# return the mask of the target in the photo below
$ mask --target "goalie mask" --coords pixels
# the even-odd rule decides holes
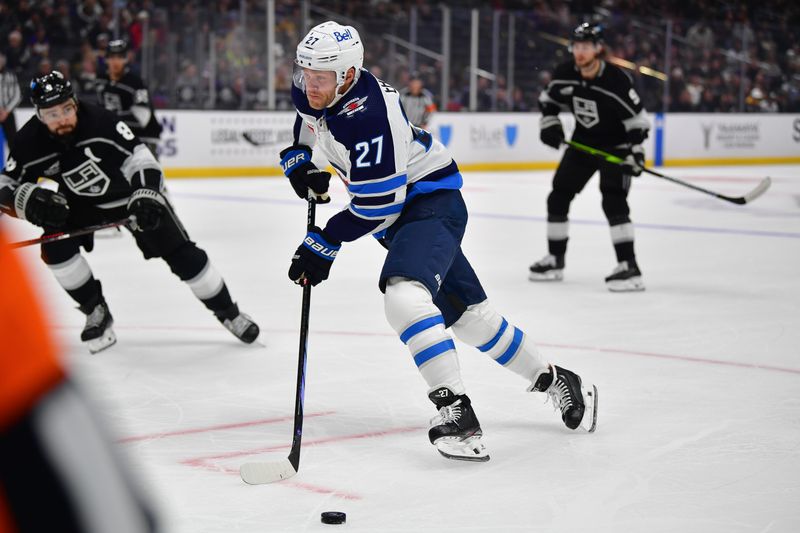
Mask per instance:
[[[360,70],[363,64],[364,50],[362,42],[356,29],[351,26],[344,26],[333,21],[328,21],[313,27],[297,46],[295,62],[296,66],[294,80],[296,85],[305,92],[305,85],[302,68],[320,71],[334,71],[336,76],[336,95],[328,107],[332,107],[344,95],[338,93],[345,82],[347,72],[352,68],[355,69],[353,84],[357,82],[360,75]]]

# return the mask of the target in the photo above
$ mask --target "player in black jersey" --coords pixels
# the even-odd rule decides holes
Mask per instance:
[[[156,117],[148,90],[141,77],[131,71],[127,65],[128,51],[127,43],[123,40],[113,40],[108,45],[106,55],[107,72],[100,74],[97,79],[95,86],[100,105],[106,109],[114,113],[127,124],[136,136],[144,142],[157,157],[156,149],[162,129]]]
[[[44,228],[46,234],[123,219],[132,214],[135,218],[129,228],[146,259],[160,256],[171,269],[237,338],[249,344],[258,336],[259,328],[232,300],[222,276],[215,270],[205,252],[191,240],[165,195],[162,170],[153,155],[124,122],[105,110],[80,102],[76,99],[70,82],[57,70],[31,81],[31,99],[37,113],[21,129],[11,147],[10,154],[0,178],[0,205],[7,212]],[[90,237],[42,243],[42,257],[60,284],[77,303],[87,318],[81,337],[93,353],[112,345],[116,340],[112,327],[112,318],[103,295],[100,282],[94,278],[88,262],[80,252],[80,246],[90,253],[94,243]],[[58,183],[58,193],[36,184],[42,175]]]
[[[641,144],[648,136],[649,122],[630,78],[622,69],[603,61],[603,39],[601,26],[585,23],[574,29],[570,47],[574,60],[558,65],[550,82],[539,98],[541,112],[540,133],[541,141],[557,150],[565,140],[562,124],[557,115],[561,111],[571,112],[577,120],[573,140],[614,154],[625,159],[625,165],[617,165],[600,161],[592,156],[568,147],[553,178],[553,187],[548,199],[548,216],[547,231],[549,254],[529,267],[531,281],[563,279],[568,235],[568,214],[571,201],[583,188],[595,172],[599,170],[603,209],[610,226],[611,237],[619,264],[605,280],[610,291],[643,291],[644,286],[634,251],[634,231],[627,200],[632,176],[639,176],[644,163],[644,151]]]

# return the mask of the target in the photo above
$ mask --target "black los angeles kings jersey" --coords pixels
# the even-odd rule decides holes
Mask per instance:
[[[127,124],[109,112],[92,105],[80,103],[78,107],[78,120],[76,128],[68,138],[55,137],[35,115],[19,131],[11,147],[9,156],[0,178],[0,205],[13,210],[13,192],[23,183],[36,183],[41,176],[58,182],[60,192],[66,196],[70,206],[88,205],[102,209],[109,209],[125,205],[133,190],[145,186],[158,190],[162,189],[163,177],[160,166],[148,148],[131,131]]]
[[[140,77],[126,68],[120,80],[116,81],[111,80],[106,76],[98,77],[95,86],[100,105],[115,114],[126,123],[137,136],[147,143],[158,143],[162,128],[157,119],[150,99],[148,90]]]
[[[539,103],[543,116],[555,116],[561,111],[569,111],[575,116],[576,126],[573,136],[574,141],[600,148],[626,147],[631,144],[639,144],[646,137],[650,126],[639,97],[634,88],[630,77],[620,68],[602,61],[598,74],[592,79],[585,79],[572,61],[557,65],[551,81],[539,96]]]

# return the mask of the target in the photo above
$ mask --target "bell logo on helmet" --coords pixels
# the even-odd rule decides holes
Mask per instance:
[[[342,33],[337,31],[332,32],[335,38],[336,38],[337,42],[341,42],[352,39],[353,37],[351,32],[349,29]]]

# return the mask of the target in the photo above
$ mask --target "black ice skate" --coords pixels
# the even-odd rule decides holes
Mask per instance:
[[[113,318],[105,301],[102,301],[90,309],[82,307],[80,308],[87,316],[85,326],[81,334],[81,340],[84,342],[91,353],[97,353],[115,344],[117,340],[112,328],[113,322]]]
[[[255,341],[260,332],[258,325],[246,314],[239,312],[238,307],[235,303],[232,307],[224,312],[216,314],[217,318],[223,325],[227,329],[243,342],[249,344]]]
[[[563,270],[565,266],[564,255],[556,256],[549,254],[529,267],[529,279],[532,281],[558,281],[563,280]]]
[[[563,421],[568,428],[573,430],[580,427],[590,433],[595,431],[597,423],[597,388],[593,385],[589,388],[584,387],[580,378],[577,374],[552,364],[550,369],[540,371],[535,377],[531,386],[528,390],[534,392],[546,392],[556,408],[561,411]]]
[[[431,426],[429,430],[429,439],[443,456],[449,459],[484,462],[490,459],[489,455],[481,441],[482,431],[469,399],[466,395],[456,395],[446,387],[440,387],[429,394],[429,397],[439,410],[439,414],[431,420]]]
[[[635,261],[621,261],[610,275],[604,279],[609,291],[616,292],[644,291],[645,287],[643,282],[641,273]]]

